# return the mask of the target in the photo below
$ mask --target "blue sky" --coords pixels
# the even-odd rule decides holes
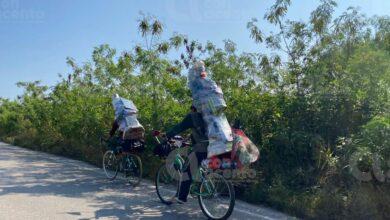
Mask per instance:
[[[262,18],[267,8],[272,4],[274,0],[145,0],[141,1],[131,0],[81,0],[69,0],[65,1],[53,0],[0,0],[0,97],[14,98],[23,91],[16,87],[15,82],[23,81],[41,80],[44,84],[53,85],[58,79],[58,74],[64,74],[70,71],[65,62],[66,57],[70,56],[80,63],[89,60],[93,47],[106,43],[120,51],[131,49],[137,43],[141,42],[140,37],[137,32],[136,21],[140,17],[139,12],[149,13],[160,19],[165,25],[165,36],[169,37],[174,32],[185,34],[204,43],[209,40],[221,46],[224,39],[230,39],[237,43],[239,51],[259,51],[263,49],[253,43],[246,28],[246,23],[253,17]],[[340,0],[335,14],[339,14],[349,6],[358,6],[367,16],[378,15],[390,15],[390,0]],[[311,0],[292,0],[292,5],[289,10],[288,17],[295,20],[304,20],[308,19],[310,12],[318,5],[319,1]],[[270,30],[271,26],[261,23],[263,29]]]

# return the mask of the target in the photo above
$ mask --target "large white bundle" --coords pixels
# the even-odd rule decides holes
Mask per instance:
[[[132,101],[127,99],[122,98],[117,95],[115,95],[112,100],[112,102],[115,112],[115,119],[119,119],[119,120],[127,115],[137,114],[138,112],[138,110]]]
[[[206,76],[201,77],[201,72],[205,71],[204,67],[201,63],[197,65],[190,69],[188,76],[189,83],[189,87],[192,93],[193,101],[194,106],[200,111],[204,113],[213,114],[217,114],[223,111],[226,107],[226,103],[223,97],[223,93],[220,87],[211,79]]]
[[[189,87],[192,93],[193,101],[194,106],[201,112],[202,112],[203,118],[207,126],[207,133],[209,140],[208,153],[208,157],[210,157],[232,151],[232,145],[233,137],[231,128],[223,112],[226,107],[226,103],[223,97],[223,93],[220,87],[211,79],[201,72],[205,72],[205,65],[201,62],[197,62],[190,70],[188,76]]]
[[[131,114],[133,115],[128,115],[123,118],[122,119],[118,121],[119,129],[119,130],[124,131],[125,131],[129,129],[143,127],[139,122],[136,114]]]
[[[142,125],[138,122],[137,116],[138,110],[132,101],[127,99],[122,98],[117,95],[113,97],[112,102],[115,112],[115,118],[119,126],[119,130],[123,132],[124,135],[123,138],[128,139],[136,139],[143,138],[144,133],[144,129]]]
[[[218,115],[204,114],[203,113],[203,118],[207,125],[207,133],[209,140],[220,141],[233,141],[233,138],[231,128],[227,120],[226,116],[222,113]]]
[[[218,115],[203,114],[203,118],[207,126],[207,133],[209,140],[208,153],[208,157],[210,157],[232,151],[232,145],[233,137],[231,128],[227,120],[225,115],[222,113]]]

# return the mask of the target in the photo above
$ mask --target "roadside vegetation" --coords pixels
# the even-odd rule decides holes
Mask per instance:
[[[24,93],[14,100],[0,99],[0,136],[3,141],[39,150],[87,161],[99,165],[102,157],[99,138],[108,134],[114,115],[110,95],[117,93],[134,101],[140,111],[140,121],[149,132],[155,129],[166,130],[179,121],[188,111],[192,101],[185,76],[190,62],[195,59],[204,60],[210,75],[223,89],[228,106],[226,113],[230,122],[240,119],[247,134],[260,149],[260,160],[251,166],[261,173],[254,183],[236,188],[240,197],[248,202],[265,204],[299,217],[322,219],[390,219],[390,197],[390,17],[366,17],[353,7],[336,17],[332,16],[337,3],[331,0],[322,0],[306,22],[289,20],[285,17],[291,0],[277,0],[264,16],[247,22],[248,36],[257,44],[267,47],[271,53],[245,53],[236,51],[240,45],[226,39],[224,48],[218,48],[211,42],[198,42],[185,35],[177,34],[165,39],[163,33],[163,26],[155,17],[141,16],[138,29],[145,42],[132,46],[128,51],[119,52],[107,45],[97,46],[93,51],[91,60],[78,62],[71,58],[66,59],[71,71],[59,77],[58,83],[51,87],[36,82],[21,82],[16,85],[25,89]],[[148,150],[143,154],[146,173],[152,177],[159,162],[152,154],[153,143],[149,133],[147,135]],[[274,24],[276,32],[268,33],[263,32],[261,26],[265,21]],[[182,55],[172,60],[173,54]]]

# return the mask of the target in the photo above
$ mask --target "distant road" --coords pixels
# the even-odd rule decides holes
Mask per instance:
[[[166,206],[159,202],[154,186],[151,181],[143,180],[141,186],[134,188],[126,184],[122,178],[111,182],[106,180],[102,169],[83,162],[9,145],[0,142],[0,220],[26,220],[35,219],[39,220],[76,219],[80,220],[93,219],[194,219],[205,219],[195,199],[191,199],[189,204]],[[233,214],[230,219],[263,219],[267,220],[278,219],[293,219],[286,215],[270,209],[237,201]]]

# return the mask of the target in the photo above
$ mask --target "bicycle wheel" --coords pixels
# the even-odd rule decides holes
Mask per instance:
[[[123,168],[125,177],[128,181],[128,182],[134,186],[140,185],[139,184],[142,178],[142,170],[143,172],[142,164],[141,160],[139,156],[134,154],[129,154],[125,157],[125,161],[124,166]]]
[[[233,185],[222,176],[221,174],[211,173],[206,176],[202,182],[200,187],[200,191],[198,197],[199,204],[203,213],[210,219],[227,219],[231,215],[234,208],[235,202],[235,194]]]
[[[119,165],[118,160],[113,151],[109,150],[110,151],[106,151],[103,157],[103,169],[106,175],[109,180],[114,180],[116,177],[118,173],[119,169]]]
[[[169,165],[163,164],[158,170],[156,174],[155,181],[156,191],[159,198],[163,203],[168,205],[172,204],[172,201],[176,196],[177,195],[180,182],[180,176],[179,172],[174,169],[173,164]]]

